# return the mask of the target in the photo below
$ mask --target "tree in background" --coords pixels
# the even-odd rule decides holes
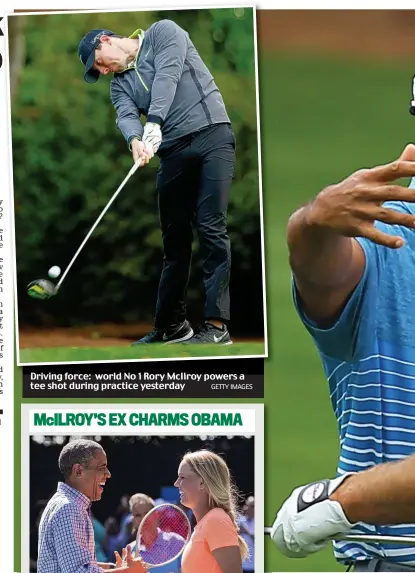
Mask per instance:
[[[25,16],[17,18],[10,18],[8,28],[8,35],[10,59],[9,65],[10,69],[10,94],[12,101],[16,93],[19,85],[23,65],[25,60],[26,50],[24,32],[26,21]]]

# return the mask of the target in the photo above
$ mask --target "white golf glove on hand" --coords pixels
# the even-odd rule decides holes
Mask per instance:
[[[143,142],[144,144],[144,151],[149,157],[149,159],[152,159],[154,156],[154,152],[153,147],[149,144],[145,142]]]
[[[144,127],[144,130],[142,139],[143,143],[144,143],[152,147],[154,155],[158,150],[162,142],[162,136],[161,129],[159,125],[155,123],[147,122]]]
[[[305,557],[326,547],[330,542],[333,536],[340,533],[348,533],[354,524],[350,523],[346,517],[342,507],[339,502],[328,499],[350,473],[331,480],[324,480],[296,488],[282,506],[271,529],[271,537],[281,552],[288,557],[297,558]]]

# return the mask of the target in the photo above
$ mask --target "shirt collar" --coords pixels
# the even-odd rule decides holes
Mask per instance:
[[[134,39],[138,39],[139,41],[139,46],[138,51],[136,56],[125,69],[119,72],[116,72],[116,74],[121,74],[126,71],[135,67],[137,63],[142,47],[145,34],[145,31],[141,29],[136,29],[129,37],[129,38]]]
[[[128,37],[132,39],[137,39],[137,37],[140,41],[140,45],[139,49],[141,49],[142,41],[144,39],[145,31],[141,29],[137,29]]]
[[[80,503],[87,508],[90,508],[91,504],[91,500],[85,495],[78,490],[74,488],[63,482],[59,482],[58,485],[57,491],[67,497],[71,498]]]

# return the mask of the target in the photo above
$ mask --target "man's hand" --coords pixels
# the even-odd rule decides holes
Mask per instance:
[[[141,558],[142,557],[134,558],[132,554],[131,545],[128,545],[127,548],[125,558],[126,567],[126,571],[128,571],[131,573],[148,573],[148,570],[145,566]],[[124,555],[124,549],[123,552]]]
[[[123,547],[122,552],[122,558],[120,555],[118,551],[114,551],[114,553],[116,560],[116,567],[117,569],[122,567],[125,565],[125,561],[127,553],[127,549]]]
[[[144,127],[144,131],[142,141],[147,144],[153,149],[153,154],[157,153],[162,141],[162,136],[161,129],[159,125],[155,123],[147,122]]]
[[[130,142],[133,159],[135,164],[140,158],[141,160],[140,168],[148,164],[150,160],[154,154],[148,145],[138,139],[134,139]]]
[[[353,525],[347,519],[342,507],[338,501],[332,501],[328,498],[350,474],[346,474],[333,480],[324,480],[296,488],[282,506],[271,529],[271,537],[281,552],[288,557],[299,558],[305,557],[326,547],[334,535],[349,532]]]
[[[375,228],[374,221],[381,221],[388,224],[405,226],[411,228],[415,228],[415,216],[384,207],[383,203],[389,201],[402,201],[415,203],[415,190],[393,184],[397,180],[402,177],[415,177],[415,145],[407,145],[399,159],[391,163],[368,169],[362,169],[354,173],[340,183],[328,187],[322,191],[308,208],[307,217],[308,224],[346,237],[365,237],[376,243],[392,248],[399,248],[404,244],[404,240],[400,237],[387,234]]]
[[[401,212],[385,206],[384,202],[392,200],[415,202],[415,190],[392,184],[397,178],[415,176],[415,144],[407,146],[398,160],[389,164],[355,172],[343,181],[323,189],[311,203],[299,209],[290,217],[287,228],[287,241],[289,250],[290,264],[301,300],[303,310],[309,318],[321,324],[332,325],[339,316],[363,275],[366,265],[366,256],[363,248],[355,237],[365,237],[373,242],[395,249],[404,245],[404,238],[379,229],[375,222],[382,221],[395,225],[402,225],[412,229],[415,227],[415,217],[409,213]]]

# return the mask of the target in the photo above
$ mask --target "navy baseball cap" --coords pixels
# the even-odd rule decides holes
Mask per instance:
[[[84,78],[87,83],[94,83],[99,80],[100,73],[92,68],[95,62],[95,49],[100,43],[100,38],[104,35],[108,36],[115,35],[115,33],[106,29],[96,29],[88,32],[81,40],[78,49],[78,54],[81,61],[84,64],[85,68]]]

